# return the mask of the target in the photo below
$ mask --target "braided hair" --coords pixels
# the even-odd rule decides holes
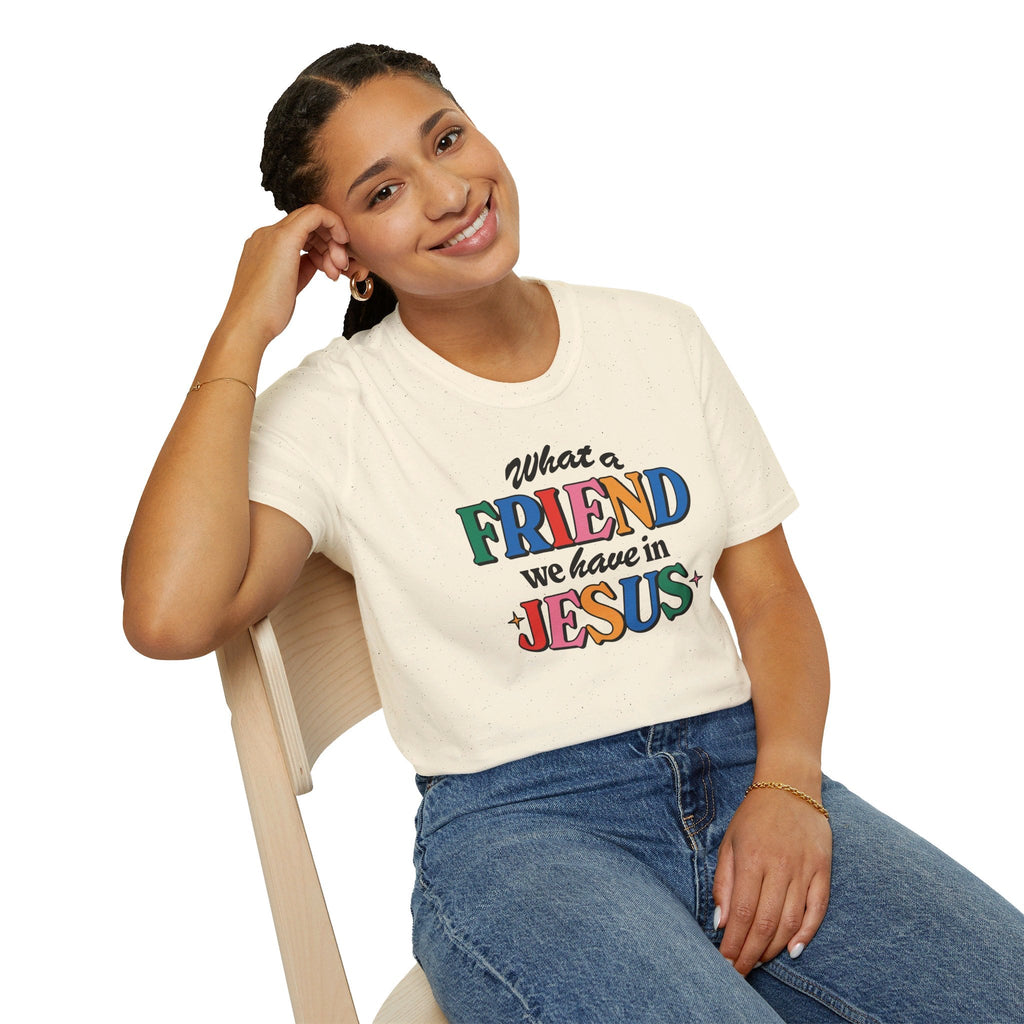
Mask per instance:
[[[321,129],[337,106],[362,84],[382,75],[411,74],[451,95],[443,85],[437,67],[424,57],[384,45],[357,43],[330,51],[305,68],[274,105],[267,119],[261,163],[263,188],[272,193],[275,206],[286,213],[318,201],[328,183],[328,171],[321,161],[318,146]],[[350,301],[344,322],[343,335],[349,337],[378,323],[397,306],[397,299],[389,284],[375,277],[372,297],[366,302]]]

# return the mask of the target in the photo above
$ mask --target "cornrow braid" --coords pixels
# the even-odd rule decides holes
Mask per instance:
[[[424,57],[384,45],[357,43],[330,51],[306,67],[275,103],[267,119],[261,163],[263,188],[272,193],[276,208],[287,213],[318,200],[327,184],[328,171],[319,159],[318,144],[319,133],[336,107],[361,85],[381,75],[411,74],[451,95],[442,83],[437,67]],[[389,286],[378,278],[373,297],[366,303],[351,303],[345,319],[345,337],[374,325],[396,307],[397,300]]]

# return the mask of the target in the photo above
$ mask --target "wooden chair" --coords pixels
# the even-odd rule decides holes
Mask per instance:
[[[359,1024],[296,798],[311,789],[311,768],[323,750],[341,734],[380,707],[352,577],[318,554],[307,562],[295,587],[270,615],[216,651],[235,739],[296,1024]],[[447,1024],[419,967],[414,967],[391,993],[373,1024]]]

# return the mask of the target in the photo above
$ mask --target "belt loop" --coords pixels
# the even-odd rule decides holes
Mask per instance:
[[[647,749],[648,755],[658,754],[668,749],[679,748],[679,737],[681,733],[681,723],[676,721],[670,721],[655,724],[650,727],[648,732]]]

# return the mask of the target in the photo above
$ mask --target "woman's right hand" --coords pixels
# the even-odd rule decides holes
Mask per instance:
[[[297,296],[319,270],[336,282],[348,268],[349,258],[345,247],[350,238],[340,218],[330,210],[317,204],[310,204],[292,212],[276,223],[256,230],[244,245],[231,292],[219,328],[232,333],[238,332],[260,341],[264,348],[285,329],[292,316]]]

